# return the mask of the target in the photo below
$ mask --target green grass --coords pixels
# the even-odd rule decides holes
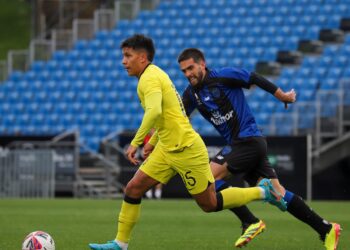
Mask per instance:
[[[103,242],[115,238],[117,216],[119,211],[121,200],[114,201],[110,200],[65,200],[61,199],[47,200],[8,200],[0,200],[0,250],[18,250],[26,234],[32,231],[39,230],[47,231],[53,236],[58,250],[73,250],[88,249],[87,244],[91,242]],[[202,212],[192,200],[144,200],[140,220],[133,233],[129,249],[146,250],[184,250],[203,249],[218,250],[233,249],[233,243],[240,234],[240,225],[237,219],[228,211],[209,214]],[[296,220],[290,214],[280,212],[277,208],[258,202],[254,202],[249,206],[260,218],[264,219],[267,225],[267,230],[250,244],[247,249],[290,250],[299,250],[324,249],[316,233],[306,225]],[[339,246],[340,250],[350,249],[350,202],[314,202],[310,205],[321,215],[330,220],[339,222],[342,226],[343,230]]]
[[[4,60],[7,59],[7,53],[9,50],[28,49],[29,45],[31,29],[31,12],[30,5],[28,1],[22,0],[0,0],[0,28],[1,32],[0,49],[0,60]]]

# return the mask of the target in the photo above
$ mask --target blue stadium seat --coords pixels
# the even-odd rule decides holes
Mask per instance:
[[[266,112],[258,112],[258,114],[257,112],[255,116],[256,118],[256,122],[257,122],[259,126],[265,126],[269,124],[270,122],[271,117],[270,113]]]
[[[346,67],[344,70],[343,75],[344,78],[350,78],[350,67]]]
[[[43,61],[35,61],[31,64],[30,68],[32,68],[30,69],[37,73],[41,72],[45,67],[45,62]]]
[[[322,66],[315,68],[312,72],[312,76],[320,80],[324,79],[326,76],[329,68],[324,66]]]
[[[298,100],[303,101],[311,101],[315,100],[315,89],[309,89],[311,90],[305,89],[301,89],[301,90],[298,94]]]
[[[43,102],[41,106],[40,107],[40,113],[41,111],[44,115],[48,115],[52,113],[53,113],[54,109],[54,103],[48,102]]]
[[[67,51],[66,58],[66,59],[71,61],[74,62],[75,62],[80,59],[81,55],[81,51],[77,50],[72,50],[68,52]],[[64,60],[63,58],[62,60]]]
[[[338,29],[340,27],[340,23],[341,17],[337,12],[336,14],[330,15],[328,16],[326,25],[324,26],[331,29]]]
[[[17,82],[21,80],[22,80],[23,74],[22,72],[18,71],[13,71],[10,75],[8,79],[9,81],[13,81]]]
[[[66,56],[66,52],[61,50],[58,50],[54,52],[52,56],[52,59],[56,61],[60,61],[64,60]]]
[[[298,128],[301,129],[315,128],[316,110],[316,103],[314,102],[298,102],[300,103],[296,103],[297,110],[299,114],[298,117]]]
[[[24,102],[18,102],[20,103],[15,103],[13,107],[12,106],[12,110],[14,114],[19,116],[19,119],[22,119],[23,116],[28,116],[30,115],[25,113],[26,107]],[[3,111],[5,111],[4,109]]]
[[[0,111],[7,115],[12,113],[23,117],[22,124],[28,119],[28,112],[38,112],[36,123],[25,128],[16,125],[6,131],[22,130],[27,133],[62,131],[77,125],[82,132],[83,140],[96,150],[102,137],[114,128],[137,128],[142,113],[136,93],[137,80],[129,78],[120,62],[122,57],[119,45],[124,38],[135,33],[146,33],[155,39],[157,51],[155,62],[167,71],[181,93],[188,83],[179,70],[176,59],[181,50],[186,47],[199,47],[206,53],[208,66],[215,67],[234,66],[254,70],[257,61],[275,61],[278,50],[296,50],[300,39],[318,39],[320,28],[338,28],[342,17],[350,16],[350,8],[348,4],[334,0],[323,1],[297,0],[250,0],[246,1],[204,0],[179,0],[177,1],[161,1],[154,11],[141,11],[134,20],[119,20],[112,32],[105,30],[96,32],[92,40],[79,40],[74,43],[72,51],[55,51],[48,62],[38,61],[33,63],[27,73],[13,72],[9,77],[9,81],[0,87]],[[321,89],[338,89],[342,78],[350,78],[350,36],[346,35],[345,45],[326,45],[323,54],[316,56],[305,55],[301,67],[283,67],[280,77],[272,80],[285,90],[296,88],[298,95],[298,103],[306,101],[314,102],[316,93]],[[267,134],[274,132],[268,124],[270,117],[266,115],[277,111],[286,114],[293,113],[298,104],[290,105],[291,109],[286,110],[269,95],[257,90],[253,90],[246,94],[256,118]],[[194,125],[204,133],[215,133],[210,125],[204,125],[203,120],[198,120]],[[39,118],[43,115],[54,114],[63,119],[55,122]],[[300,121],[300,127],[307,127],[314,119],[315,113],[307,117],[311,121]],[[291,127],[287,124],[275,133],[291,133]],[[89,124],[89,116],[102,124],[96,126]],[[0,130],[5,130],[5,125],[0,122]],[[108,114],[103,119],[100,114]]]
[[[321,105],[321,116],[324,117],[331,117],[336,116],[338,109],[338,108],[340,101],[339,95],[338,93],[331,90],[328,91],[320,92],[319,91],[317,98],[318,102],[319,100],[321,104],[325,103],[327,105]]]
[[[321,81],[321,89],[329,90],[336,89],[339,87],[339,83],[338,79],[334,78],[325,78],[325,79]]]
[[[74,49],[75,49],[81,52],[85,51],[86,50],[88,46],[88,42],[85,40],[79,40],[75,42],[73,50]]]

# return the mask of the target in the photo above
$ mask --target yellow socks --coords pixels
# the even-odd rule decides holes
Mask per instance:
[[[116,241],[125,243],[129,243],[130,236],[133,228],[140,216],[141,204],[141,199],[133,199],[129,197],[125,197],[119,214],[118,225],[118,230],[116,238]],[[230,208],[239,207],[248,203],[254,200],[259,200],[264,198],[263,190],[259,187],[243,188],[237,188],[231,187],[223,190],[217,193],[220,197],[220,203],[218,211],[224,209]]]
[[[223,209],[238,207],[239,207],[248,203],[251,201],[255,200],[259,200],[263,198],[263,194],[261,188],[257,187],[245,188],[237,188],[231,187],[220,191],[223,199]]]
[[[123,242],[127,243],[129,241],[131,232],[134,226],[138,220],[140,216],[141,204],[133,204],[129,203],[124,200],[122,204],[121,210],[119,214],[118,225],[118,230],[116,238],[117,241]]]

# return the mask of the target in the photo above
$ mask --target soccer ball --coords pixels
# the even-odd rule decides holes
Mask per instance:
[[[22,250],[55,250],[55,244],[53,239],[48,233],[41,231],[36,231],[27,235],[22,245]]]

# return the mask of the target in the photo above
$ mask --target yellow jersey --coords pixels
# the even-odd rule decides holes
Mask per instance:
[[[158,144],[168,151],[173,151],[180,150],[185,147],[192,145],[195,139],[199,136],[192,127],[186,114],[184,108],[181,98],[168,75],[161,69],[155,65],[149,64],[140,77],[137,88],[138,97],[145,112],[141,125],[131,143],[134,146],[140,146],[151,128],[155,128],[158,136]],[[146,119],[147,112],[152,112],[152,107],[156,102],[156,106],[154,109],[160,109],[157,119]]]

